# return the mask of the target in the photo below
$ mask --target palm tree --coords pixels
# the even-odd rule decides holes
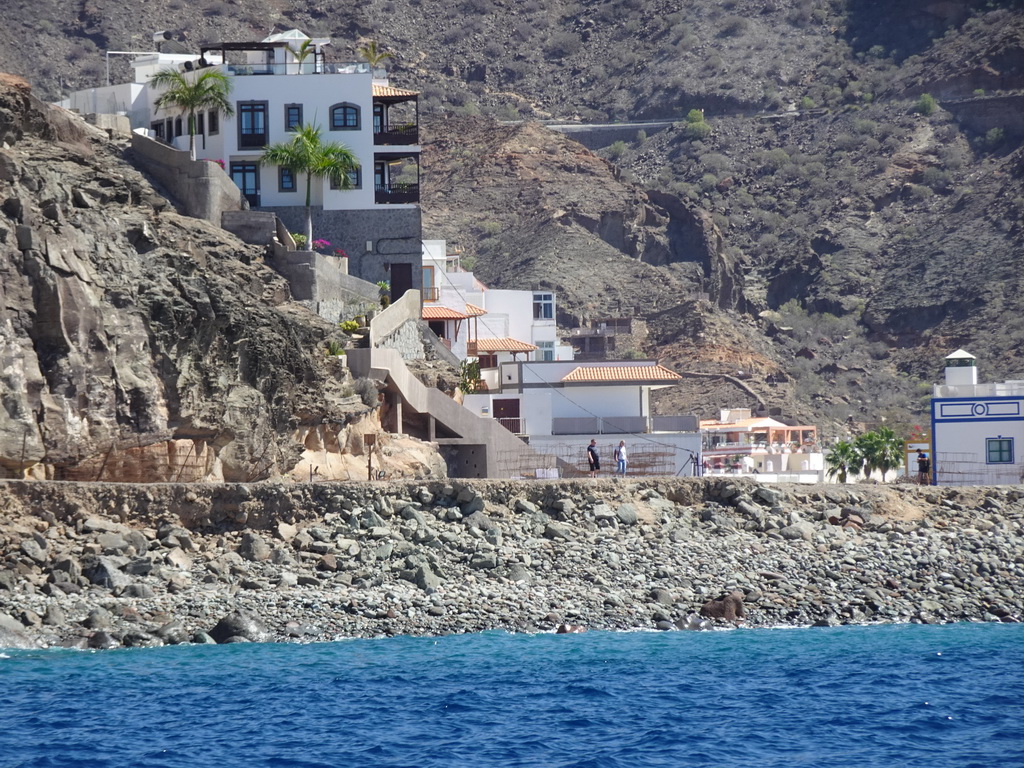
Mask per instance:
[[[309,56],[310,54],[315,53],[315,42],[311,39],[306,39],[297,49],[293,48],[291,50],[297,61],[299,66],[299,73],[302,74],[302,66],[304,62]]]
[[[905,457],[904,441],[890,427],[881,427],[876,432],[876,448],[877,452],[876,463],[877,468],[882,472],[882,479],[885,483],[886,475],[889,471],[897,469],[903,464]]]
[[[357,53],[363,57],[368,62],[372,68],[377,69],[386,59],[393,58],[393,54],[379,49],[377,42],[373,40],[369,40],[363,45],[357,48]]]
[[[835,477],[839,483],[845,484],[850,474],[857,475],[864,465],[864,457],[853,443],[846,441],[841,441],[835,445],[825,458],[829,468],[827,474],[830,478]]]
[[[874,471],[879,468],[880,449],[878,435],[874,432],[869,431],[856,437],[853,444],[863,458],[863,469],[865,477],[869,478]]]
[[[196,113],[207,110],[222,112],[229,117],[235,112],[228,98],[232,86],[230,78],[218,69],[204,69],[192,78],[174,68],[168,68],[158,72],[152,76],[149,82],[156,87],[163,87],[167,89],[155,102],[155,106],[159,109],[170,107],[187,113],[190,142],[190,159],[196,160],[195,141]]]
[[[286,168],[294,174],[306,174],[305,214],[306,218],[305,233],[307,243],[312,243],[311,183],[313,178],[327,178],[338,189],[352,189],[352,183],[348,173],[358,168],[358,159],[345,145],[322,142],[320,127],[312,125],[306,125],[298,128],[290,141],[271,145],[265,148],[259,162]]]

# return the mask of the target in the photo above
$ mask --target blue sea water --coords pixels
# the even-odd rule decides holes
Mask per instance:
[[[960,624],[657,633],[592,633],[558,636],[491,633],[433,638],[404,637],[307,645],[244,644],[99,651],[6,651],[0,659],[0,767],[58,766],[123,767],[263,766],[307,768],[334,766],[545,766],[607,768],[642,766],[874,767],[919,766],[951,768],[1024,766],[1024,625]]]

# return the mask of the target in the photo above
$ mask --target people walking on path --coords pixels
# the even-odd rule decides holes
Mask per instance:
[[[624,477],[626,476],[628,461],[628,454],[624,440],[620,440],[618,447],[615,450],[614,456],[617,463],[617,473]]]
[[[592,478],[596,477],[596,473],[600,470],[600,461],[597,449],[597,444],[595,439],[592,439],[587,449],[587,456],[589,464],[590,476]]]

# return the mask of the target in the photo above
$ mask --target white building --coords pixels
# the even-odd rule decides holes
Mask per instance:
[[[824,456],[818,443],[816,427],[811,425],[789,425],[769,417],[754,417],[750,408],[738,409],[723,409],[718,420],[702,420],[699,424],[704,437],[704,457],[707,473],[757,474],[761,481],[783,480],[787,482],[820,482],[824,480]]]
[[[1024,476],[1024,458],[1020,455],[1024,444],[1024,380],[1011,380],[1000,383],[978,383],[976,360],[974,356],[961,349],[946,357],[945,384],[934,386],[931,407],[933,482],[939,485],[984,485],[1021,483]]]
[[[520,360],[552,361],[573,359],[573,349],[559,340],[556,318],[556,297],[552,291],[493,289],[484,286],[472,273],[461,268],[458,255],[448,255],[443,239],[423,242],[422,282],[423,286],[423,318],[459,359],[474,357],[479,360],[483,379],[490,386],[497,386],[497,369],[500,364]]]
[[[196,158],[220,162],[253,208],[274,211],[292,231],[301,231],[306,199],[306,178],[283,168],[258,163],[265,146],[289,141],[296,127],[312,124],[321,128],[323,141],[345,145],[358,158],[358,166],[350,175],[352,190],[337,189],[326,179],[313,179],[311,191],[315,235],[350,256],[349,272],[371,282],[387,279],[396,298],[411,288],[419,288],[420,234],[419,191],[418,93],[391,86],[383,69],[373,70],[367,62],[334,61],[329,38],[312,38],[295,29],[254,42],[219,42],[202,46],[196,54],[140,52],[131,60],[135,82],[79,91],[71,95],[62,105],[84,112],[113,112],[128,115],[133,129],[148,129],[154,137],[185,151],[189,146],[188,116],[177,109],[155,107],[163,91],[148,84],[153,74],[172,66],[190,78],[213,66],[229,77],[232,116],[212,110],[196,114]]]
[[[465,395],[464,406],[474,412],[497,419],[509,430],[525,437],[536,451],[555,455],[559,460],[578,469],[585,466],[585,449],[590,439],[597,439],[606,472],[613,471],[612,452],[620,440],[626,441],[634,471],[643,474],[699,474],[701,445],[696,418],[691,416],[653,416],[650,403],[650,391],[675,384],[681,376],[651,360],[593,362],[555,361],[524,361],[504,363],[499,366],[497,387],[488,386],[487,392]]]

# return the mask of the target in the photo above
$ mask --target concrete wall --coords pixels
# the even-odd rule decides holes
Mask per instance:
[[[370,343],[371,347],[381,346],[383,341],[391,336],[409,321],[414,321],[420,319],[420,296],[419,291],[408,291],[370,321]]]
[[[384,264],[407,263],[412,265],[413,288],[419,290],[422,286],[421,217],[419,208],[395,208],[380,207],[373,209],[354,211],[312,209],[314,238],[327,240],[331,243],[330,250],[342,248],[349,255],[349,274],[372,283],[391,279],[389,272],[384,269]],[[305,207],[291,207],[263,207],[259,210],[275,212],[290,232],[303,232],[305,228]]]
[[[223,212],[247,207],[240,191],[227,174],[215,163],[204,161],[192,161],[188,153],[177,150],[140,134],[132,133],[132,151],[128,157],[135,166],[152,177],[162,186],[164,191],[180,205],[186,215],[204,219],[220,226]]]
[[[629,124],[619,125],[615,124],[597,125],[554,125],[548,126],[553,130],[563,134],[591,150],[596,150],[607,147],[619,140],[629,143],[636,142],[638,131],[643,130],[650,136],[674,124],[671,122],[658,122],[646,124]]]
[[[986,96],[947,102],[942,100],[941,106],[953,114],[962,125],[979,134],[983,134],[994,128],[1002,128],[1007,136],[1020,137],[1024,136],[1024,95],[1008,95],[1006,96]]]
[[[272,242],[275,234],[277,221],[276,217],[272,212],[247,210],[231,210],[223,212],[221,219],[221,227],[235,235],[247,243],[258,245],[267,245]]]
[[[326,320],[335,322],[362,314],[378,306],[378,287],[347,274],[347,260],[308,251],[290,251],[278,242],[274,242],[268,262],[272,268],[287,279],[294,299],[303,303]]]

